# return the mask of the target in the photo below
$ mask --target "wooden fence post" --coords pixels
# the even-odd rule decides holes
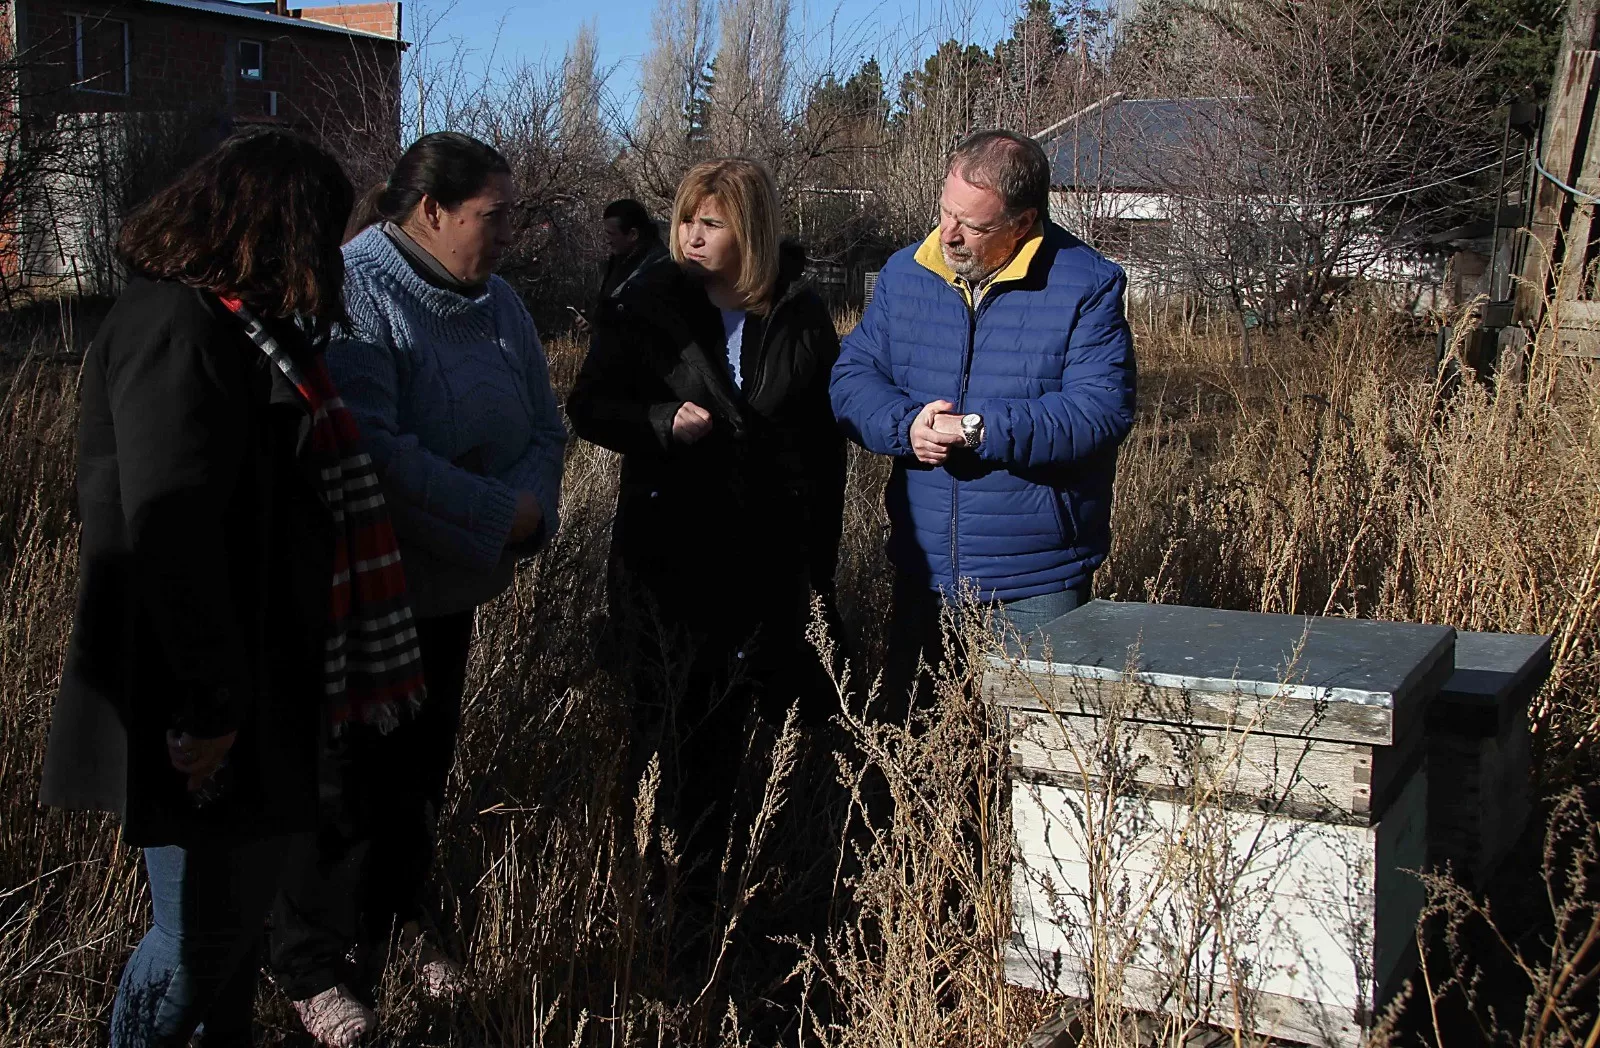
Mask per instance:
[[[1540,146],[1541,162],[1552,175],[1572,185],[1582,174],[1592,178],[1600,174],[1600,157],[1592,165],[1588,157],[1600,146],[1589,133],[1594,115],[1596,87],[1600,85],[1600,53],[1595,50],[1595,34],[1600,15],[1600,0],[1571,0]],[[1535,177],[1529,224],[1530,238],[1516,295],[1516,320],[1537,325],[1552,292],[1563,298],[1580,294],[1591,215],[1586,209],[1581,219],[1582,231],[1568,229],[1578,209],[1571,197],[1545,177]],[[1576,243],[1576,271],[1561,279],[1561,289],[1551,288],[1552,277],[1566,259],[1566,245]]]

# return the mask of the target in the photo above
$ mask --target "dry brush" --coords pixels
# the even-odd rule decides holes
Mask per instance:
[[[840,581],[842,609],[854,656],[836,738],[771,731],[752,754],[753,811],[738,827],[726,904],[707,928],[687,937],[670,889],[676,845],[654,808],[654,779],[626,773],[624,687],[595,662],[617,466],[610,454],[576,443],[569,456],[562,534],[480,618],[463,735],[442,824],[437,899],[475,982],[469,1001],[454,1010],[423,1003],[398,962],[384,988],[383,1010],[395,1044],[815,1043],[838,1045],[1017,1044],[1054,1004],[1006,985],[999,955],[1011,922],[1004,738],[960,678],[943,682],[939,709],[914,731],[877,725],[859,715],[860,698],[880,663],[887,596],[881,460],[853,457]],[[1586,365],[1535,356],[1522,380],[1487,388],[1441,382],[1428,345],[1391,316],[1357,311],[1310,338],[1270,343],[1243,369],[1226,338],[1160,328],[1140,331],[1141,419],[1121,458],[1112,556],[1096,578],[1099,595],[1269,611],[1370,616],[1557,634],[1555,675],[1533,712],[1550,787],[1592,777],[1592,740],[1600,725],[1595,619],[1600,610],[1600,390]],[[34,801],[45,733],[71,611],[76,533],[71,502],[76,367],[26,358],[24,346],[0,359],[0,1016],[0,1042],[22,1045],[99,1043],[118,968],[147,920],[140,873],[109,819],[42,811]],[[829,941],[800,943],[765,939],[761,914],[816,887],[815,865],[836,907]],[[842,828],[864,812],[848,798],[868,767],[903,800],[867,834]],[[273,990],[259,1005],[270,1043],[301,1043],[286,1002]],[[1088,1020],[1104,1045],[1134,1035],[1114,999]],[[582,347],[558,340],[550,347],[557,384],[569,382]],[[728,965],[725,944],[761,963]]]

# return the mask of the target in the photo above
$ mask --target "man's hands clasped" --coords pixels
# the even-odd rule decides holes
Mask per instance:
[[[955,404],[940,400],[929,403],[921,409],[910,430],[911,447],[918,459],[931,466],[943,465],[952,448],[966,445],[959,415],[954,413]],[[678,409],[672,423],[672,437],[678,444],[691,445],[704,438],[712,429],[712,415],[704,408],[692,402],[685,402]]]
[[[926,404],[916,416],[909,433],[912,450],[918,460],[930,466],[938,466],[944,464],[952,448],[965,445],[960,415],[953,413],[955,405],[948,401],[938,400]]]

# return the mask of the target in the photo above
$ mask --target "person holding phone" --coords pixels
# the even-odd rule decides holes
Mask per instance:
[[[575,314],[575,325],[581,334],[590,334],[595,317],[608,313],[615,308],[623,291],[655,266],[672,262],[671,256],[646,208],[637,200],[625,198],[610,202],[602,211],[602,226],[608,249],[608,256],[601,274],[598,295],[592,308],[587,314],[571,306],[567,308]]]
[[[283,130],[255,130],[230,138],[127,218],[117,248],[132,277],[86,352],[82,374],[77,483],[81,521],[78,599],[62,682],[52,714],[40,799],[59,808],[118,812],[125,842],[143,849],[153,923],[122,971],[110,1024],[113,1048],[182,1045],[203,1025],[202,1045],[249,1045],[263,925],[281,877],[288,842],[317,825],[319,735],[363,724],[391,727],[423,702],[424,685],[395,538],[371,469],[321,358],[325,338],[343,314],[341,242],[354,194],[338,163],[320,148]],[[352,657],[374,648],[386,651],[386,666],[362,665]]]

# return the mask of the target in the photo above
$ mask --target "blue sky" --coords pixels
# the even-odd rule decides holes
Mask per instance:
[[[414,40],[432,23],[434,41],[446,47],[460,46],[471,52],[470,67],[479,68],[492,56],[497,67],[523,60],[557,62],[584,22],[594,20],[602,68],[610,71],[609,87],[621,101],[635,92],[640,61],[649,45],[654,0],[454,0],[411,0],[404,7],[405,36]],[[832,68],[848,74],[866,56],[875,54],[891,70],[919,60],[952,35],[991,43],[1016,10],[1015,0],[793,0],[800,62],[808,69]]]

